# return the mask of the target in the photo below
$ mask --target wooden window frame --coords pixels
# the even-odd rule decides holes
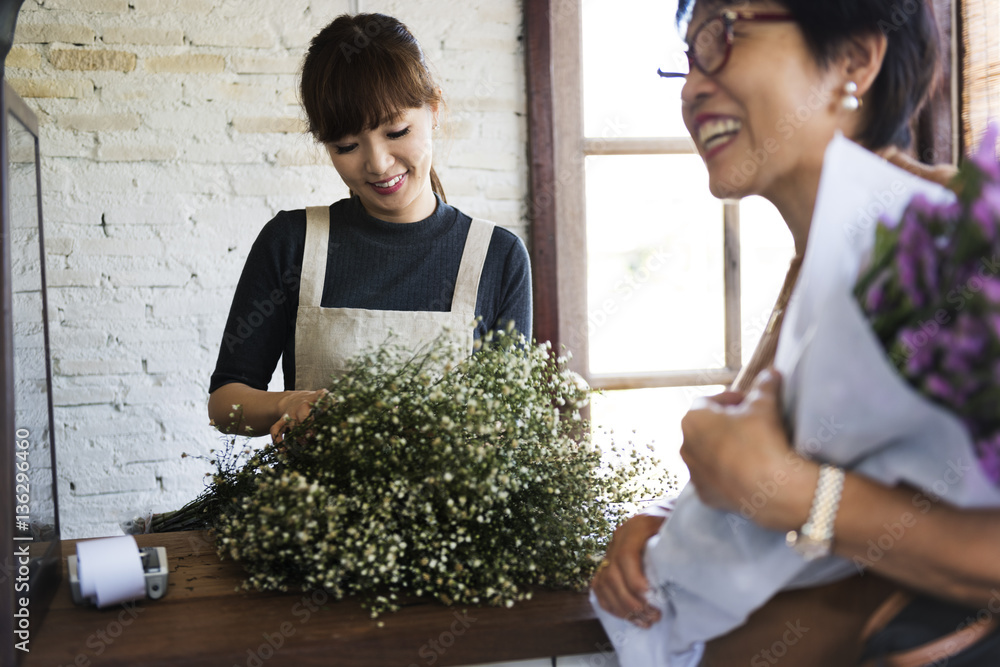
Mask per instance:
[[[582,87],[582,5],[574,0],[523,0],[528,106],[530,185],[530,250],[533,269],[535,338],[572,352],[570,367],[582,375],[595,389],[622,389],[730,384],[741,366],[740,222],[738,202],[724,202],[722,223],[724,227],[725,367],[685,371],[593,375],[589,368],[585,178],[585,158],[591,155],[666,155],[695,153],[691,140],[652,138],[586,138],[584,133]],[[959,125],[961,86],[960,48],[960,13],[954,0],[930,0],[942,34],[942,84],[915,121],[913,151],[922,162],[955,162],[963,149]]]

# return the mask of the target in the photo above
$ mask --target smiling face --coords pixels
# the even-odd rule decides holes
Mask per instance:
[[[394,119],[372,130],[365,130],[326,144],[334,166],[345,183],[360,199],[366,211],[374,217],[390,222],[407,223],[423,220],[434,212],[437,203],[431,188],[430,175],[432,152],[432,129],[436,123],[437,111],[428,104],[420,108],[405,110]]]
[[[719,71],[707,75],[693,67],[682,90],[682,113],[686,125],[709,171],[711,192],[716,196],[737,198],[754,194],[762,195],[774,202],[808,185],[808,179],[818,178],[824,152],[836,129],[844,126],[845,111],[841,107],[844,82],[836,67],[822,68],[815,60],[796,22],[783,20],[761,21],[736,19],[732,26],[732,45],[728,59]],[[786,10],[776,2],[739,3],[737,8],[702,0],[695,7],[687,37],[690,47],[698,27],[727,9],[746,14],[749,7],[755,12],[786,14]],[[702,33],[698,39],[711,38]]]

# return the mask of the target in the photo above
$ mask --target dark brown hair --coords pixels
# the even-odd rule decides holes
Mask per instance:
[[[345,136],[372,130],[393,120],[404,110],[443,103],[441,94],[427,67],[421,47],[405,25],[393,17],[376,14],[340,15],[314,37],[305,57],[300,84],[300,95],[308,119],[308,129],[317,141],[324,143],[334,142]],[[444,191],[432,166],[430,172],[432,190],[445,200]]]
[[[776,0],[790,12],[801,29],[817,63],[825,67],[849,39],[862,35],[883,33],[887,39],[887,50],[881,68],[871,88],[861,133],[857,140],[872,150],[892,145],[906,149],[911,142],[910,123],[932,92],[939,76],[939,33],[929,2],[924,0]],[[679,0],[677,17],[679,24],[689,18],[695,4],[705,4],[712,10],[725,6],[753,4],[752,0]]]

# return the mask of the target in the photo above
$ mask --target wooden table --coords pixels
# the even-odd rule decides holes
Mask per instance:
[[[65,569],[65,556],[75,553],[75,540],[63,542],[64,578],[43,623],[32,635],[29,654],[22,664],[31,667],[118,665],[152,667],[166,665],[264,667],[283,665],[313,665],[435,667],[607,652],[611,649],[584,593],[537,590],[532,600],[518,603],[511,609],[488,607],[454,608],[431,602],[417,603],[373,621],[357,600],[332,601],[323,590],[307,593],[249,593],[235,591],[244,576],[238,564],[217,558],[212,535],[201,531],[136,536],[139,546],[166,546],[170,570],[167,596],[103,609],[73,605]]]

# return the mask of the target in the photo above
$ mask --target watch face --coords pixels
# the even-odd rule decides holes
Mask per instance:
[[[826,540],[819,540],[799,533],[799,537],[794,546],[795,550],[799,552],[806,561],[811,561],[824,556],[828,554],[830,549],[830,541]]]

